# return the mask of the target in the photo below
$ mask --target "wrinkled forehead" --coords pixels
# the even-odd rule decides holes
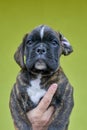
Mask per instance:
[[[52,29],[49,27],[45,25],[40,25],[42,26],[39,26],[32,31],[29,35],[29,37],[36,37],[41,39],[41,40],[45,38],[55,38],[56,37],[57,38],[58,37],[56,32]]]

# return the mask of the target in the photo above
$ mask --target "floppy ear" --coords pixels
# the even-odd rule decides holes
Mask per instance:
[[[73,52],[73,51],[72,47],[67,39],[60,33],[59,38],[60,38],[60,42],[62,46],[62,54],[67,55],[68,55]]]
[[[27,33],[24,38],[22,43],[21,44],[18,48],[14,55],[14,58],[16,62],[21,68],[25,68],[24,60],[24,56],[25,46],[25,42],[27,35]]]

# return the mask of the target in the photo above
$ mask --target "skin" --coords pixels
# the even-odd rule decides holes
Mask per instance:
[[[52,121],[52,116],[54,112],[54,107],[52,106],[49,107],[49,106],[54,94],[55,94],[56,91],[58,86],[56,85],[58,84],[52,84],[43,98],[40,102],[37,107],[27,113],[27,116],[32,125],[32,130],[47,130],[49,125]],[[19,130],[16,128],[15,126],[15,130]]]

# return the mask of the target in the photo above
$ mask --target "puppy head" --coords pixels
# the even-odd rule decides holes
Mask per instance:
[[[27,68],[28,71],[31,71],[37,73],[51,73],[56,71],[59,66],[59,61],[61,54],[66,55],[68,55],[73,51],[71,46],[67,39],[61,34],[60,33],[55,31],[49,27],[45,25],[41,25],[34,29],[31,33],[27,34],[26,35],[23,40],[23,41],[16,52],[14,56],[15,60],[19,65],[22,69],[25,68]]]

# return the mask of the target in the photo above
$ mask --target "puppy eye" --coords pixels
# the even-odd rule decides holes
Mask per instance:
[[[32,43],[32,40],[29,40],[25,43],[28,45],[32,45],[33,41]]]
[[[55,47],[58,46],[58,42],[55,40],[53,40],[52,43]]]

